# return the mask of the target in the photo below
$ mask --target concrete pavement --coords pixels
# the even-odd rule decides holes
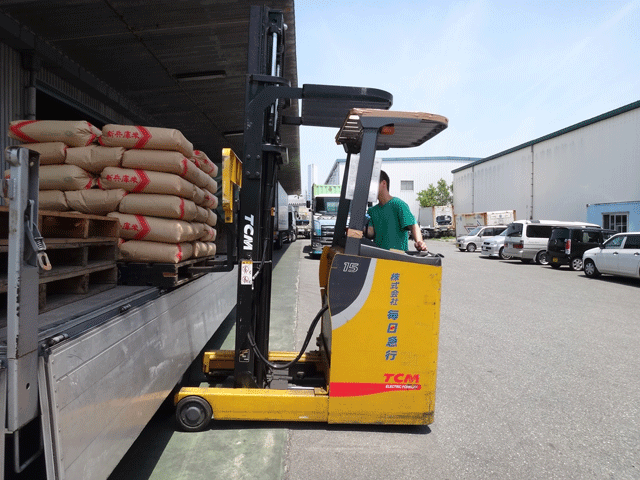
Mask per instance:
[[[599,478],[640,479],[640,377],[637,372],[637,360],[640,356],[639,281],[609,277],[590,281],[580,272],[481,258],[476,254],[458,252],[450,242],[428,241],[429,250],[444,253],[438,378],[435,423],[429,427],[394,427],[254,422],[213,422],[211,429],[200,433],[176,433],[171,410],[155,418],[111,478],[225,479],[229,478],[306,480],[321,479],[448,479]],[[274,271],[274,287],[272,325],[272,349],[300,348],[309,324],[320,307],[318,288],[318,260],[308,258],[304,248],[309,242],[302,240],[286,247]],[[233,348],[232,320],[212,340],[212,348]]]

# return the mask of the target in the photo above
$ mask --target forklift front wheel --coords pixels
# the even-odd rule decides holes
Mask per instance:
[[[203,431],[208,427],[213,415],[212,407],[208,402],[201,397],[192,395],[186,397],[179,401],[176,407],[176,419],[181,428],[185,431],[192,432]]]

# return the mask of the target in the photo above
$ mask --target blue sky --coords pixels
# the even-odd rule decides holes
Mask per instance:
[[[452,156],[485,157],[640,99],[640,1],[520,1],[502,2],[479,0],[463,2],[394,0],[390,1],[326,1],[295,0],[298,78],[300,85],[307,83],[372,87],[390,91],[394,98],[392,109],[430,112],[449,118],[449,128],[423,146],[411,149],[382,152],[381,157]],[[307,187],[307,164],[318,165],[318,180],[323,183],[336,158],[345,158],[342,148],[334,145],[335,129],[301,127],[302,191]]]

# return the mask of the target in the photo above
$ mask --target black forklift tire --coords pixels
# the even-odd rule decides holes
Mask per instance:
[[[187,432],[194,432],[203,431],[207,429],[212,419],[213,414],[211,405],[204,398],[195,395],[191,395],[180,400],[176,406],[176,419],[181,429]]]

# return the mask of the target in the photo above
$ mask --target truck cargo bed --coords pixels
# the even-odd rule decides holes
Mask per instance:
[[[168,292],[152,287],[119,286],[38,315],[39,341],[43,354],[39,358],[38,376],[44,443],[52,448],[44,448],[48,478],[105,480],[204,346],[236,305],[237,268],[230,272],[210,273]],[[0,319],[0,359],[6,358],[6,307]],[[3,369],[0,373],[0,391],[6,384]]]

